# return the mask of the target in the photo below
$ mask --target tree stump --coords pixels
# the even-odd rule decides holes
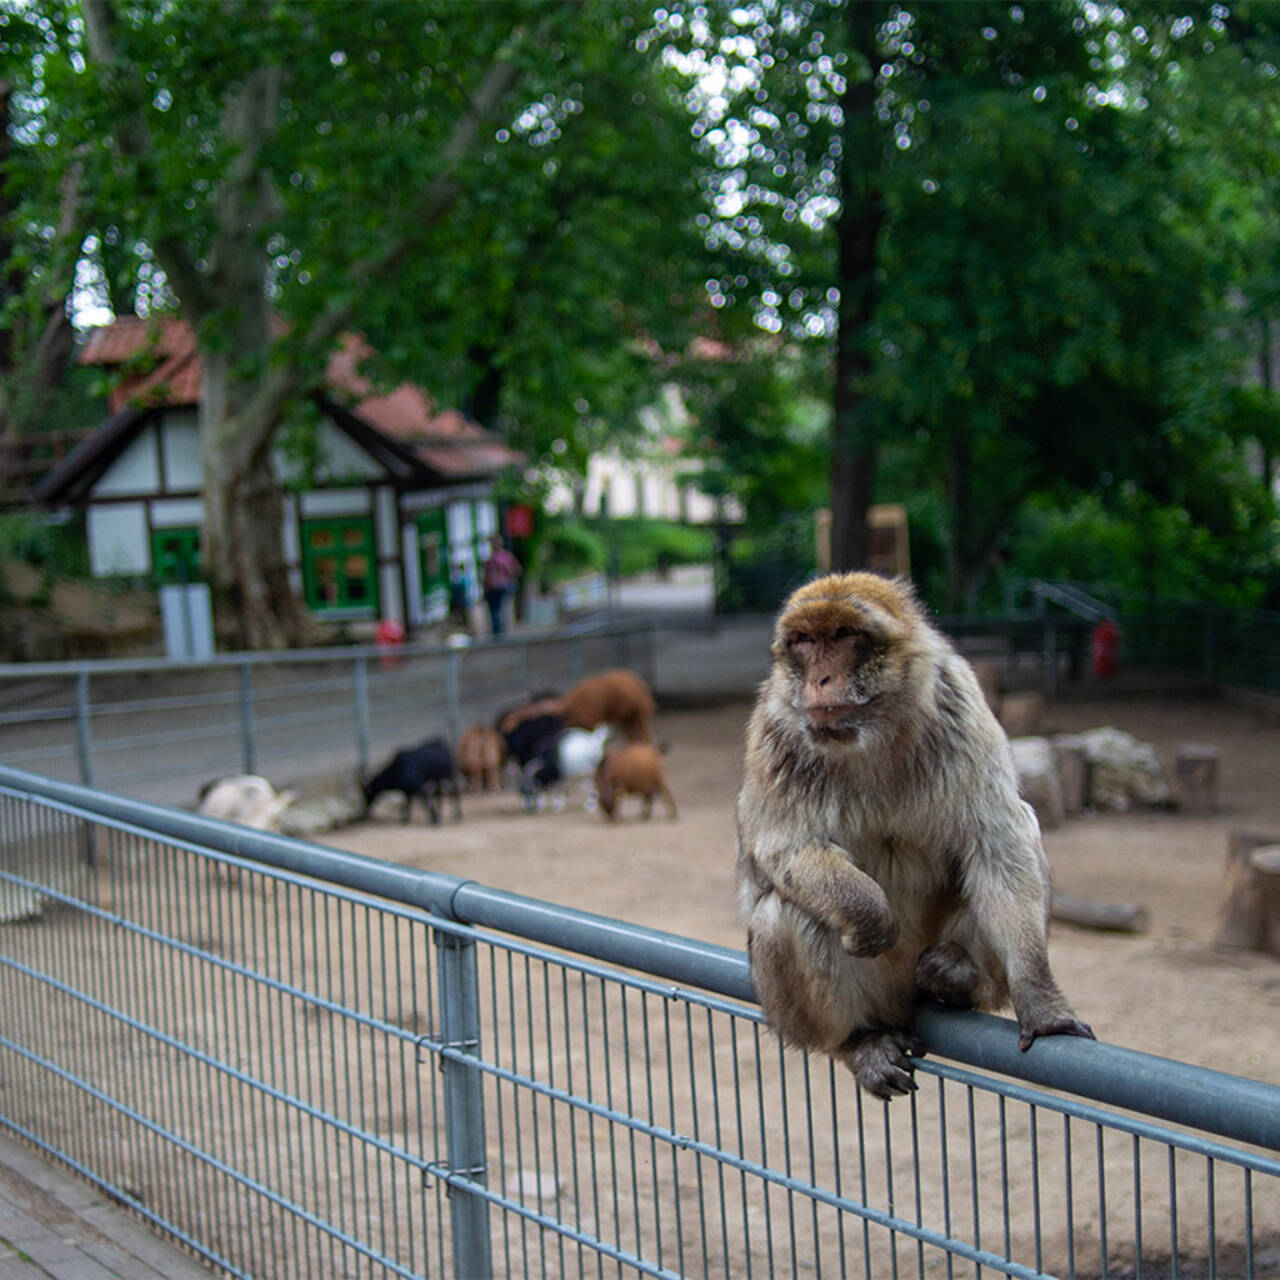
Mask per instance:
[[[1080,813],[1085,808],[1087,793],[1087,768],[1083,748],[1078,739],[1067,735],[1058,735],[1051,739],[1063,803],[1063,811],[1066,816]]]
[[[1012,738],[1039,736],[1043,731],[1045,712],[1044,696],[1038,692],[1015,692],[1004,695],[1000,702],[999,719],[1008,737]]]
[[[1222,922],[1216,940],[1219,946],[1260,951],[1280,956],[1280,838],[1239,831],[1230,834]]]
[[[1185,743],[1176,748],[1172,791],[1176,804],[1181,811],[1196,814],[1209,814],[1217,808],[1219,752],[1213,745]]]

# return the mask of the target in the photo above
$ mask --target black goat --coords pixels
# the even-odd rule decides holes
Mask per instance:
[[[454,757],[447,743],[442,738],[432,738],[415,747],[398,751],[389,763],[362,786],[366,811],[376,797],[385,792],[401,792],[405,798],[402,822],[409,822],[413,796],[421,799],[433,824],[440,823],[438,799],[443,795],[453,795],[456,819],[461,820],[460,788]]]
[[[564,720],[556,715],[546,714],[521,721],[503,735],[507,743],[509,759],[515,761],[521,771],[535,758],[548,752],[554,752],[555,745],[564,727]]]

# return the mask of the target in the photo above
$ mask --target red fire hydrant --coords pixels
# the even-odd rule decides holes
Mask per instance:
[[[384,669],[398,666],[401,659],[392,652],[405,642],[405,629],[401,623],[393,619],[382,619],[375,628],[375,643],[382,652],[380,664]]]
[[[1117,670],[1121,633],[1120,626],[1113,620],[1107,619],[1098,623],[1093,630],[1091,639],[1092,665],[1093,675],[1097,678],[1110,678],[1115,676]]]

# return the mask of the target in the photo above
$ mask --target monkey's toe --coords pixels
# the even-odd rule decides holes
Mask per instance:
[[[1018,1044],[1019,1049],[1025,1053],[1038,1037],[1059,1034],[1091,1039],[1097,1039],[1090,1027],[1073,1016],[1068,1015],[1050,1020],[1041,1025],[1021,1028]]]
[[[875,1097],[886,1100],[915,1091],[918,1087],[913,1078],[914,1064],[910,1058],[925,1056],[925,1046],[919,1039],[904,1032],[882,1031],[860,1033],[851,1037],[842,1056],[860,1086]]]

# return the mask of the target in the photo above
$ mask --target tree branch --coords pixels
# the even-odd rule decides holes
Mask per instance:
[[[151,241],[151,248],[178,297],[187,320],[195,326],[214,308],[215,301],[189,250],[176,236],[161,234]],[[152,147],[145,121],[137,110],[119,117],[110,130],[119,152],[139,165],[139,195],[143,201],[158,198],[158,185],[152,172]],[[127,73],[116,57],[111,31],[114,21],[109,0],[81,0],[89,58],[102,67],[107,74],[122,84]]]

